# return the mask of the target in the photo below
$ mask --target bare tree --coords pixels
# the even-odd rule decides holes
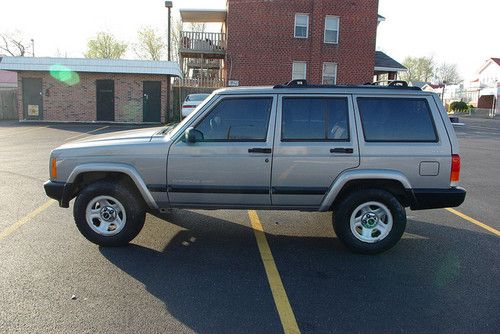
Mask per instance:
[[[108,33],[104,32],[99,32],[95,38],[89,40],[88,45],[88,49],[84,56],[87,58],[116,59],[122,58],[126,51],[128,46],[126,43],[119,41],[112,35]]]
[[[456,84],[460,82],[461,80],[460,76],[457,69],[457,65],[455,64],[449,64],[444,62],[438,66],[435,73],[435,80],[440,83],[451,84]]]
[[[138,43],[134,45],[134,51],[139,58],[144,59],[156,60],[160,60],[166,51],[167,47],[163,36],[156,31],[151,27],[145,27],[138,31]]]
[[[29,43],[19,31],[8,33],[0,33],[0,52],[5,52],[11,56],[25,56],[29,47]]]

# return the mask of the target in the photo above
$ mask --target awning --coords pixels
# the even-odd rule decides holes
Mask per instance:
[[[182,22],[195,22],[212,23],[225,22],[226,20],[227,11],[224,9],[181,9],[179,10]]]
[[[178,63],[170,61],[131,60],[72,58],[29,57],[0,57],[0,70],[19,71],[34,71],[47,72],[53,70],[61,70],[61,68],[66,68],[72,71],[77,72],[104,73],[137,74],[151,74],[166,75],[183,77]]]
[[[407,68],[383,52],[381,51],[376,51],[375,54],[375,69],[373,69],[377,72],[390,72],[407,71]]]

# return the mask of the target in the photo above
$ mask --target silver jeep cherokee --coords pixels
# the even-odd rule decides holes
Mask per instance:
[[[402,82],[394,82],[387,86],[312,86],[303,81],[293,81],[288,84],[269,87],[223,89],[216,91],[177,126],[142,129],[97,136],[63,145],[52,151],[50,158],[50,180],[43,185],[48,196],[59,201],[60,206],[67,208],[71,200],[76,197],[73,210],[77,227],[88,240],[103,246],[125,245],[137,235],[143,226],[146,212],[163,212],[172,208],[207,209],[257,209],[319,211],[333,211],[333,226],[338,237],[351,250],[363,253],[377,253],[393,247],[403,234],[406,224],[405,206],[417,210],[458,206],[465,200],[465,189],[458,187],[460,167],[457,137],[438,96],[409,86]]]

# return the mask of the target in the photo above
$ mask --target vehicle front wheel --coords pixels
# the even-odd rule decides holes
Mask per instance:
[[[122,246],[127,244],[138,235],[144,225],[145,217],[145,211],[142,203],[135,192],[118,182],[106,181],[100,181],[87,186],[81,191],[76,200],[74,206],[74,216],[75,222],[79,230],[89,241],[102,246]]]
[[[334,229],[339,239],[351,250],[358,253],[369,254],[376,254],[387,250],[394,246],[400,239],[405,230],[406,224],[406,213],[404,208],[392,194],[386,191],[379,189],[366,189],[356,191],[350,194],[337,205],[333,213],[333,223]]]

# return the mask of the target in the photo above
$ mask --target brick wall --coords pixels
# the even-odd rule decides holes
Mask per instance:
[[[96,80],[114,80],[115,102],[115,122],[142,122],[143,116],[143,81],[161,81],[161,119],[164,123],[167,94],[167,77],[162,75],[122,74],[90,73],[79,73],[79,83],[71,86],[55,79],[47,72],[19,72],[18,79],[18,104],[19,120],[24,119],[22,93],[22,78],[42,78],[43,106],[43,120],[48,121],[96,121]]]
[[[227,30],[228,36],[228,79],[239,80],[241,85],[266,85],[291,81],[293,61],[307,61],[307,80],[311,83],[320,84],[322,80],[322,62],[337,62],[337,83],[346,84],[358,84],[373,81],[377,20],[378,0],[280,0],[268,1],[228,0]],[[339,44],[324,44],[324,21],[326,15],[340,16]],[[294,22],[296,13],[309,13],[309,37],[305,39],[294,38]]]

